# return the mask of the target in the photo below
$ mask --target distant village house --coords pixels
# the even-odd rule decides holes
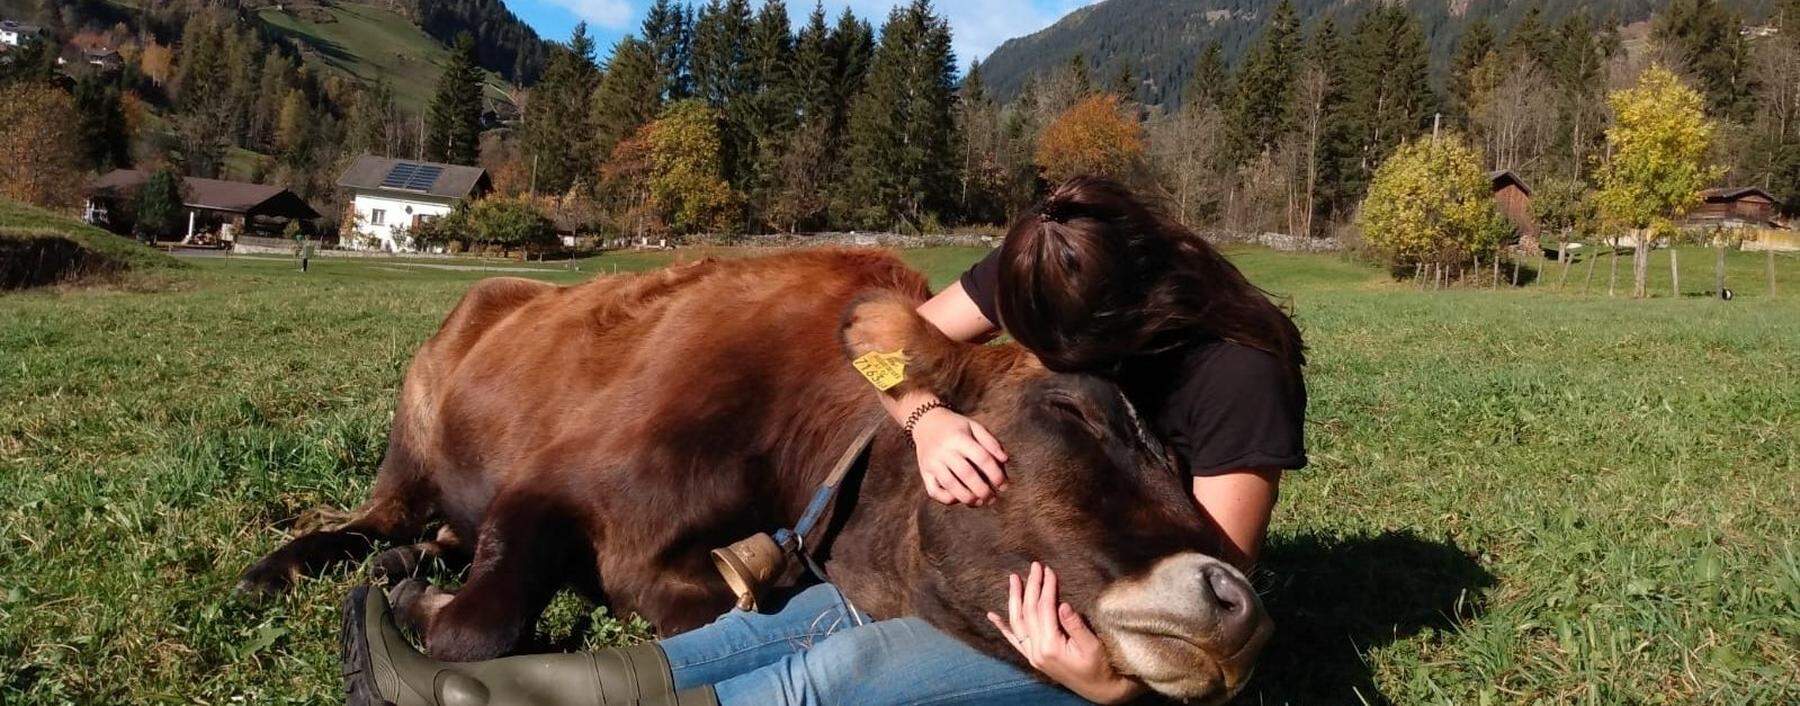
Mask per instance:
[[[493,190],[486,170],[476,167],[363,155],[354,162],[338,181],[338,185],[351,195],[349,210],[339,245],[344,248],[403,252],[416,251],[418,247],[409,236],[409,232],[429,221],[446,215],[464,201],[480,198]]]
[[[12,20],[0,20],[0,45],[15,47],[21,46],[25,42],[30,41],[38,37],[41,32],[41,27]]]
[[[186,177],[183,181],[183,200],[187,215],[182,242],[210,241],[231,242],[244,235],[280,236],[289,221],[317,219],[321,215],[296,194],[282,187],[242,182]],[[117,169],[101,176],[90,185],[84,220],[129,235],[133,226],[130,216],[138,192],[149,179],[150,172],[131,169]],[[154,237],[174,239],[176,233],[158,233]]]
[[[121,69],[124,62],[119,52],[109,47],[97,47],[82,50],[82,59],[88,64],[105,71],[111,71]]]

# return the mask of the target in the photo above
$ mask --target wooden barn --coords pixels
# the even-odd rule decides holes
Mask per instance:
[[[1500,211],[1514,227],[1521,246],[1533,252],[1538,246],[1539,228],[1531,211],[1532,190],[1517,174],[1509,170],[1500,170],[1489,173],[1493,196]]]
[[[1767,191],[1756,187],[1709,188],[1701,192],[1703,202],[1692,210],[1687,217],[1687,224],[1691,226],[1762,227],[1778,226],[1777,199]]]
[[[318,219],[320,215],[305,200],[288,190],[277,186],[191,177],[183,177],[182,195],[187,216],[183,243],[201,240],[230,242],[237,235],[279,235],[289,221]],[[123,234],[132,232],[131,208],[138,192],[148,180],[151,173],[142,170],[118,169],[96,178],[90,185],[85,220]],[[181,234],[157,233],[157,237],[172,237]]]

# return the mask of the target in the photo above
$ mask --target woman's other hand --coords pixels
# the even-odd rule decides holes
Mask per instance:
[[[1058,602],[1056,573],[1034,561],[1026,578],[1009,574],[1007,619],[991,613],[987,616],[1012,646],[1020,652],[1034,668],[1084,698],[1102,704],[1124,703],[1144,692],[1142,683],[1117,672],[1108,660],[1103,645],[1069,604]]]
[[[926,412],[913,426],[912,438],[916,448],[918,465],[928,497],[945,504],[961,504],[978,507],[990,504],[1007,485],[1003,467],[1007,457],[997,440],[978,422],[947,408],[939,407]]]

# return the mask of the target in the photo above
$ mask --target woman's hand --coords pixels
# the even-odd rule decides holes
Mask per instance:
[[[1008,619],[989,612],[987,617],[1031,665],[1058,683],[1086,699],[1103,704],[1123,703],[1143,693],[1145,688],[1141,683],[1117,672],[1108,661],[1102,644],[1070,605],[1058,602],[1056,573],[1034,561],[1026,578],[1022,580],[1015,574],[1009,576]]]
[[[944,504],[987,505],[995,499],[997,491],[1007,487],[1002,465],[1008,459],[999,443],[982,425],[950,409],[941,407],[927,412],[914,423],[912,436],[916,449],[918,465],[928,496]]]

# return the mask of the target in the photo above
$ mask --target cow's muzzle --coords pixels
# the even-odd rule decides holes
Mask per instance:
[[[1118,668],[1141,679],[1156,692],[1189,702],[1221,703],[1236,695],[1250,677],[1258,657],[1274,628],[1253,588],[1240,571],[1226,563],[1196,552],[1166,557],[1142,578],[1116,582],[1100,596],[1091,617],[1097,632],[1106,644]]]

